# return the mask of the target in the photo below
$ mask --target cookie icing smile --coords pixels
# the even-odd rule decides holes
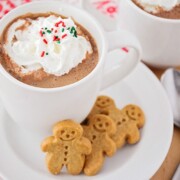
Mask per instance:
[[[106,132],[106,130],[105,129],[101,129],[97,127],[95,126],[97,125],[93,125],[94,129],[95,129],[100,132]]]

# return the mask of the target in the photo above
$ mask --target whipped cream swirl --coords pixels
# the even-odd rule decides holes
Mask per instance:
[[[157,13],[162,9],[166,11],[169,11],[175,7],[175,6],[180,4],[180,0],[136,0],[134,1],[141,5],[144,9],[144,10],[148,12]]]
[[[14,62],[22,68],[22,72],[25,73],[43,68],[45,72],[58,76],[68,73],[71,69],[75,67],[85,59],[87,54],[92,54],[92,48],[90,43],[84,36],[77,35],[76,26],[72,19],[70,18],[63,19],[54,15],[51,15],[47,17],[39,17],[33,20],[29,18],[25,19],[19,19],[12,24],[8,29],[6,42],[4,46],[5,51]]]

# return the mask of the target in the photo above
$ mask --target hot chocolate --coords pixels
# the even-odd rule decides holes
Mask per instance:
[[[74,83],[85,77],[94,69],[98,62],[98,52],[96,43],[90,33],[83,27],[77,23],[71,18],[67,18],[57,14],[51,13],[44,14],[27,14],[12,20],[3,32],[1,36],[1,63],[8,72],[17,79],[27,84],[38,87],[49,88],[59,87]]]
[[[158,17],[160,17],[170,19],[180,19],[180,0],[148,0],[132,0],[136,5],[145,11],[149,13]]]

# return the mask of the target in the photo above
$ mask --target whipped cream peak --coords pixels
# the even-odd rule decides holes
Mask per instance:
[[[92,48],[90,42],[83,36],[77,35],[77,26],[71,18],[62,18],[59,16],[51,15],[47,17],[39,17],[36,19],[29,19],[31,18],[22,19],[20,18],[13,23],[8,29],[6,42],[4,46],[5,51],[14,62],[22,68],[22,72],[25,73],[43,68],[45,72],[53,75],[60,76],[68,73],[71,69],[75,67],[85,59],[88,53],[91,54],[92,52]]]
[[[157,13],[162,9],[166,11],[169,11],[175,7],[175,6],[180,4],[180,0],[135,0],[135,2],[136,2],[143,7],[145,11],[155,13]]]

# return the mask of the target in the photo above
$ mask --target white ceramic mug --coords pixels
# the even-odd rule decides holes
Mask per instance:
[[[120,29],[124,29],[129,31],[133,33],[137,37],[140,42],[142,46],[143,51],[142,58],[146,63],[157,67],[163,67],[176,66],[180,65],[180,20],[168,19],[157,17],[148,13],[144,11],[138,7],[130,0],[121,0],[119,7],[119,13],[118,22]]]
[[[100,89],[107,87],[116,82],[122,79],[134,69],[141,57],[141,48],[137,39],[128,32],[119,30],[111,33],[105,33],[102,28],[95,19],[90,16],[89,14],[82,10],[57,1],[43,1],[39,2],[34,2],[18,7],[6,15],[0,22],[0,35],[7,24],[16,17],[27,13],[54,12],[66,16],[71,16],[89,31],[95,39],[98,47],[99,55],[99,62],[93,71],[83,79],[75,83],[63,87],[55,88],[39,88],[27,85],[17,80],[5,71],[1,65],[0,68],[0,91],[1,99],[7,111],[10,115],[18,124],[34,133],[44,136],[51,133],[51,129],[53,124],[60,120],[67,119],[73,119],[80,122],[87,116],[93,106]],[[124,60],[125,62],[120,66],[109,67],[108,71],[103,73],[103,69],[108,50],[123,47],[126,46],[133,48],[135,51],[133,58]]]

